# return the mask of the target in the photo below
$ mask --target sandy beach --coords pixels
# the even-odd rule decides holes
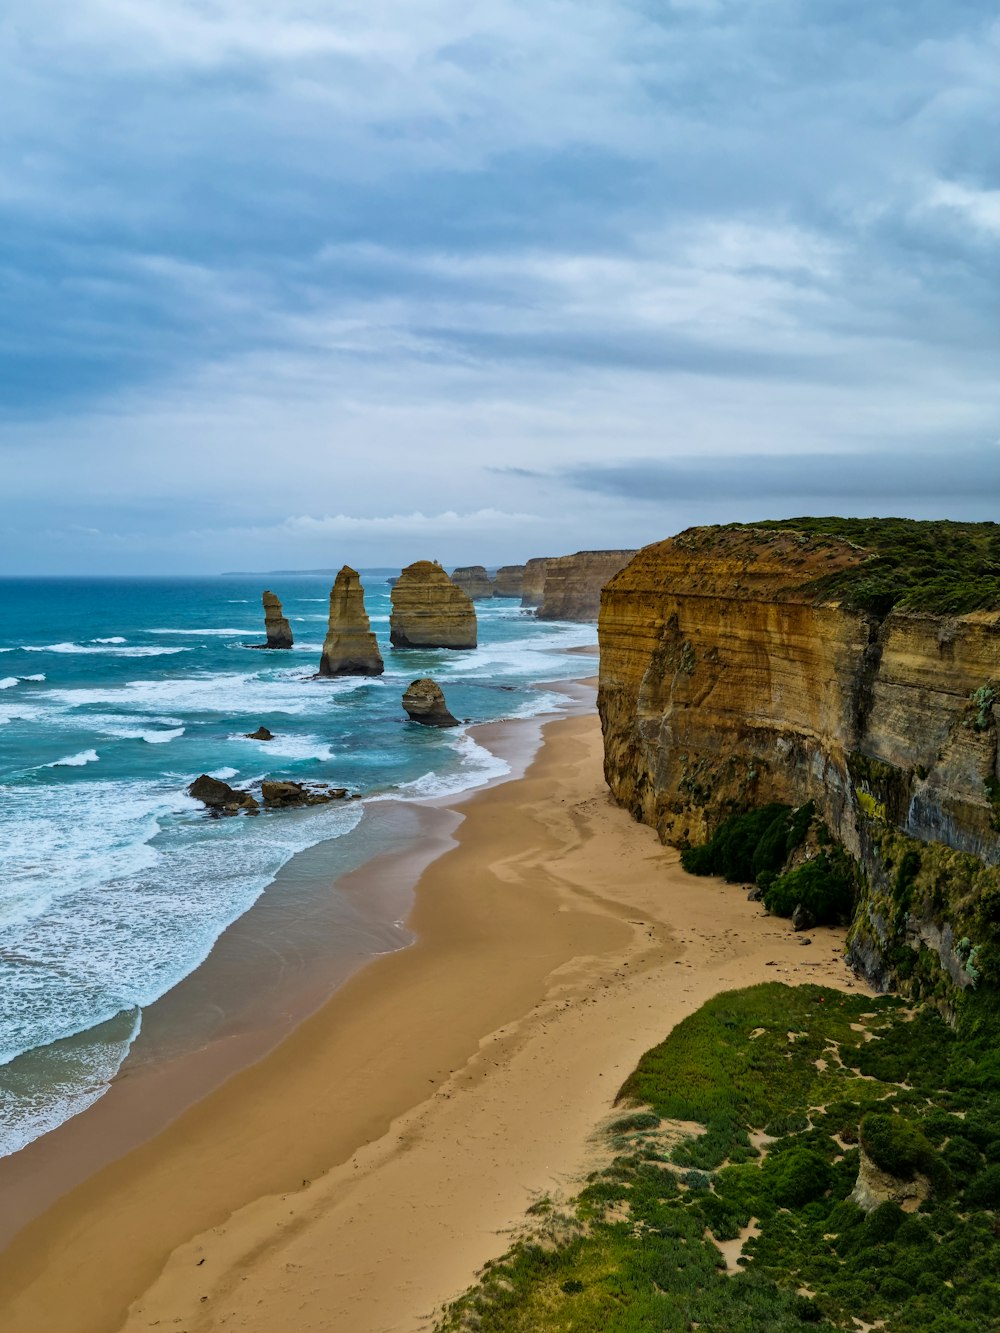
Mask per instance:
[[[417,943],[365,966],[268,1053],[180,1112],[169,1124],[118,1158],[107,1143],[98,1169],[19,1232],[0,1258],[0,1322],[7,1333],[135,1333],[152,1328],[367,1333],[427,1329],[436,1310],[468,1285],[483,1262],[503,1251],[534,1198],[571,1192],[593,1152],[591,1138],[640,1055],[684,1016],[720,990],[775,979],[860,987],[842,963],[842,931],[814,930],[808,948],[785,922],[768,918],[736,887],[687,876],[653,833],[610,804],[602,776],[600,732],[595,716],[549,722],[541,749],[523,777],[491,787],[461,803],[453,847],[423,869],[408,924]]]

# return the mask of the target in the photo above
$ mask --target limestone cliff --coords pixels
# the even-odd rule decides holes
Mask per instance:
[[[506,598],[522,598],[525,565],[508,565],[498,568],[494,582],[494,596]]]
[[[539,618],[553,620],[584,621],[597,621],[600,609],[602,587],[628,563],[635,551],[614,550],[610,551],[583,551],[570,555],[548,560],[546,564],[543,597],[537,612]]]
[[[528,560],[525,565],[522,580],[521,600],[522,607],[538,607],[543,600],[546,571],[549,557],[537,557]]]
[[[483,565],[474,565],[455,568],[451,576],[453,582],[466,593],[469,598],[475,600],[491,599],[494,595],[493,583]]]
[[[471,649],[477,646],[477,619],[472,601],[449,577],[439,563],[424,560],[415,562],[404,569],[391,591],[390,639],[394,648],[428,648]]]
[[[265,619],[266,647],[272,649],[290,649],[293,645],[293,637],[288,620],[284,616],[280,600],[273,592],[265,590],[262,597]]]
[[[645,548],[608,584],[601,603],[599,708],[605,740],[605,773],[615,799],[669,842],[699,844],[733,808],[776,801],[798,806],[812,800],[832,833],[860,862],[868,886],[851,934],[854,958],[872,979],[884,985],[908,971],[908,952],[932,951],[939,981],[965,987],[976,979],[966,968],[976,943],[958,938],[980,911],[972,899],[1000,883],[998,823],[997,682],[1000,677],[1000,611],[947,616],[893,610],[883,616],[859,611],[803,586],[868,562],[872,553],[839,538],[753,528],[705,528]],[[899,893],[899,862],[913,849],[905,895]]]
[[[373,676],[381,675],[384,670],[383,660],[365,608],[363,591],[357,571],[345,565],[338,573],[330,595],[329,621],[320,664],[320,675],[330,677],[350,675]]]

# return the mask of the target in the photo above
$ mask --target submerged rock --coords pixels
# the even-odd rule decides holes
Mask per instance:
[[[494,586],[484,566],[480,565],[456,567],[451,576],[452,581],[468,595],[473,600],[491,599],[494,595]]]
[[[320,664],[320,675],[327,677],[354,675],[367,676],[381,675],[384,670],[384,663],[365,608],[363,591],[357,571],[346,565],[339,571],[331,591],[328,628]]]
[[[415,562],[404,569],[391,593],[390,639],[394,649],[425,648],[471,649],[477,646],[477,619],[472,601],[450,578],[439,563],[424,560]]]
[[[232,787],[223,781],[202,773],[188,788],[188,793],[195,799],[200,801],[215,813],[226,815],[237,814],[242,810],[248,813],[257,813],[259,809],[258,803],[251,793]]]
[[[266,647],[270,649],[290,649],[293,645],[293,635],[288,621],[283,614],[281,602],[273,592],[265,589],[262,598],[265,617]]]
[[[263,741],[269,741],[273,739],[273,734],[266,726],[260,726],[255,732],[244,734],[245,738]]]
[[[348,795],[347,788],[334,788],[319,784],[302,784],[286,780],[264,780],[261,785],[263,803],[266,808],[277,809],[319,805],[342,799]]]
[[[458,720],[448,710],[443,692],[438,684],[432,678],[418,678],[408,686],[402,698],[402,704],[410,719],[423,725],[437,727],[451,727],[460,725]]]

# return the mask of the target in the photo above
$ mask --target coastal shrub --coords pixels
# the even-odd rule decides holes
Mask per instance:
[[[931,1145],[921,1131],[913,1124],[899,1115],[880,1113],[868,1113],[861,1122],[860,1135],[861,1146],[874,1164],[898,1180],[911,1180],[917,1172],[929,1174],[936,1155]]]
[[[783,868],[789,856],[804,840],[815,814],[812,801],[797,809],[775,802],[753,810],[733,814],[723,821],[704,845],[683,850],[681,854],[682,865],[688,872],[700,875],[718,875],[730,882],[755,882],[763,887],[770,884]]]
[[[991,1209],[1000,1208],[1000,1164],[995,1163],[988,1166],[980,1173],[975,1178],[964,1192],[964,1202],[970,1206]]]
[[[761,1172],[763,1185],[778,1207],[798,1208],[823,1195],[829,1187],[830,1169],[828,1164],[817,1152],[797,1148],[777,1156],[770,1156],[766,1159]]]
[[[798,867],[776,878],[764,891],[763,901],[768,911],[779,916],[790,917],[800,903],[813,917],[817,924],[832,924],[850,919],[854,902],[854,875],[851,861],[845,852],[838,848],[828,852],[824,851]]]

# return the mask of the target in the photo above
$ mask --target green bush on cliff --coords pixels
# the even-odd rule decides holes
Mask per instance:
[[[704,845],[683,850],[680,858],[684,869],[696,875],[718,875],[730,882],[748,882],[769,883],[785,864],[788,857],[804,840],[815,811],[813,802],[794,810],[785,804],[772,803],[753,810],[733,814],[722,822]]]
[[[836,848],[829,851],[825,851],[798,867],[778,877],[764,890],[763,901],[768,910],[778,916],[790,917],[798,905],[802,905],[813,917],[817,924],[830,924],[849,921],[853,910],[855,893],[853,864],[843,850]]]
[[[825,577],[807,586],[819,595],[839,597],[850,608],[885,616],[893,607],[944,614],[962,613],[985,608],[1000,608],[1000,526],[995,523],[971,523],[898,519],[851,519],[828,517],[768,521],[752,525],[758,528],[799,531],[815,537],[839,537],[873,553],[869,559],[854,567]]]
[[[876,1166],[897,1179],[910,1181],[917,1172],[927,1175],[932,1169],[936,1155],[931,1145],[921,1131],[908,1120],[898,1115],[879,1113],[871,1113],[862,1120],[860,1130],[860,1144]]]

